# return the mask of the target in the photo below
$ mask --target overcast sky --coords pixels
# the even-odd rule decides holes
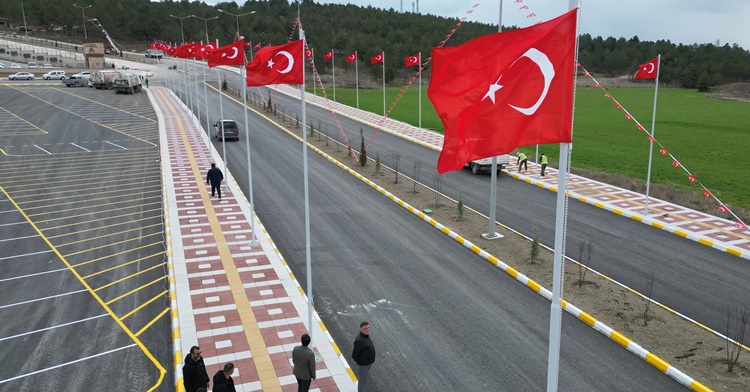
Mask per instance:
[[[583,0],[581,11],[581,32],[594,36],[630,38],[637,35],[643,42],[664,39],[683,44],[703,43],[738,44],[745,49],[750,49],[750,0]],[[459,18],[466,15],[467,20],[497,24],[500,0],[419,0],[419,13]],[[513,0],[503,0],[503,25],[514,25],[526,27],[539,21],[545,21],[564,13],[568,8],[568,0],[523,0],[522,4]],[[319,3],[351,4],[397,10],[411,11],[413,0],[315,0]],[[480,4],[471,15],[464,14],[476,3]],[[537,17],[526,18],[532,11]],[[528,10],[520,9],[524,4],[528,6]],[[211,5],[219,1],[206,1]],[[242,0],[234,0],[239,4],[243,4]],[[304,10],[302,16],[304,24]]]

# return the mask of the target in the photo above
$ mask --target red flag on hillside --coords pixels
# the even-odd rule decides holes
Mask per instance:
[[[277,84],[302,84],[304,67],[303,56],[303,40],[297,40],[285,45],[273,46],[268,46],[258,51],[253,61],[247,65],[246,69],[247,73],[247,87]]]
[[[720,205],[715,209],[718,211],[726,213],[730,212],[728,208],[724,205]]]
[[[261,43],[259,42],[254,45],[254,49],[261,49]]]
[[[193,53],[193,48],[196,48],[200,46],[200,43],[190,43],[181,45],[174,49],[173,54],[174,57],[185,58],[195,57]]]
[[[696,177],[695,178],[692,174],[688,176],[688,178],[690,182],[698,182],[697,178]]]
[[[470,160],[491,157],[513,151],[516,147],[539,144],[572,142],[572,115],[575,62],[577,10],[573,10],[552,20],[526,28],[482,36],[458,46],[432,49],[433,68],[428,95],[444,125],[444,145],[438,161],[439,173],[460,169]]]
[[[306,58],[307,57],[311,57],[312,55],[312,50],[306,50],[304,54]]]
[[[412,55],[414,56],[410,56],[406,57],[405,61],[406,67],[409,67],[414,66],[419,64],[419,59],[418,55]]]
[[[209,53],[215,49],[215,44],[213,43],[208,43],[210,44],[203,45],[199,48],[198,53],[198,58],[202,59],[203,60],[207,59],[208,53]]]
[[[740,229],[747,229],[747,227],[743,222],[739,221],[737,221],[734,225],[735,228]]]
[[[376,55],[371,58],[371,64],[382,63],[383,63],[384,59],[384,52],[380,52],[382,53]]]
[[[346,61],[350,63],[355,61],[357,60],[357,56],[356,52],[354,52],[352,53],[346,57]]]
[[[325,54],[323,60],[326,61],[332,59],[333,55],[333,49],[330,50],[330,51]]]
[[[151,49],[155,49],[157,44],[156,43],[152,43],[147,46]]]
[[[663,146],[662,148],[661,146],[659,150],[660,154],[664,155],[668,155],[669,154],[668,150],[666,150]]]
[[[712,193],[706,189],[705,188],[703,192],[704,196],[704,197],[708,198],[713,197]]]
[[[244,44],[244,40],[241,39],[228,45],[217,48],[207,54],[208,66],[213,67],[221,65],[244,65],[245,61]]]
[[[644,64],[639,65],[639,71],[634,75],[634,79],[655,79],[657,75],[658,71],[658,57]]]

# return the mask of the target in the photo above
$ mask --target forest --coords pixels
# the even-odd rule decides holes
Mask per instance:
[[[0,20],[10,20],[17,33],[23,26],[24,15],[31,35],[40,35],[77,42],[83,39],[83,13],[88,18],[96,18],[115,41],[131,50],[142,50],[151,42],[181,43],[183,33],[186,42],[218,39],[221,46],[233,41],[239,23],[239,34],[254,45],[259,42],[264,46],[285,43],[290,37],[298,9],[297,2],[286,0],[249,0],[239,5],[235,2],[225,2],[212,6],[200,1],[98,0],[82,0],[77,3],[70,0],[0,0]],[[457,25],[458,19],[386,9],[348,5],[319,4],[312,0],[302,0],[299,5],[301,20],[309,46],[314,50],[315,63],[320,73],[330,72],[331,62],[322,60],[326,52],[334,49],[336,69],[354,68],[343,59],[356,50],[358,54],[360,75],[367,73],[376,78],[381,78],[382,66],[370,64],[370,58],[384,50],[386,55],[385,72],[387,83],[396,82],[414,72],[404,66],[404,58],[421,52],[424,59]],[[640,41],[638,37],[604,37],[582,34],[579,38],[579,62],[589,71],[598,75],[615,76],[634,74],[640,64],[662,55],[661,81],[670,85],[704,91],[712,86],[736,82],[750,82],[750,51],[733,44],[720,46],[708,43],[686,45],[673,43],[668,40]],[[467,21],[461,24],[445,45],[458,45],[478,36],[497,32],[497,26]],[[90,36],[103,38],[103,34],[87,21],[86,29]],[[503,26],[503,30],[513,29],[517,26]],[[425,70],[425,77],[429,77],[429,64]],[[231,15],[253,13],[237,18]]]

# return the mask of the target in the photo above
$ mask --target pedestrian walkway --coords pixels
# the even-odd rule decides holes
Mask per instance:
[[[174,346],[174,368],[178,391],[183,390],[181,370],[184,358],[193,345],[199,345],[210,377],[227,362],[234,362],[236,369],[233,376],[238,391],[297,391],[297,384],[292,372],[291,354],[303,333],[310,333],[306,322],[308,318],[307,297],[258,219],[251,214],[249,204],[229,172],[224,174],[231,191],[222,194],[222,199],[212,198],[205,183],[205,174],[213,160],[223,169],[223,162],[210,144],[191,113],[177,97],[166,88],[152,87],[148,92],[159,118],[161,155],[166,210],[165,216],[170,272]],[[316,313],[312,333],[317,362],[317,379],[312,382],[311,391],[355,391],[357,379]],[[259,245],[251,246],[251,216],[255,219]]]
[[[739,257],[750,259],[750,231],[734,227],[735,222],[651,197],[649,199],[649,213],[645,214],[645,195],[572,174],[568,178],[568,187],[567,191],[572,198],[692,240]],[[414,142],[437,151],[442,149],[443,135],[392,119],[361,110],[310,94],[306,94],[306,102],[359,122],[375,127],[382,123],[382,131]],[[553,191],[557,191],[558,171],[552,167],[547,168],[545,177],[539,176],[540,166],[533,163],[529,165],[532,170],[519,173],[513,158],[511,164],[505,172],[512,177]],[[276,91],[299,99],[300,95],[299,90],[288,86],[279,86]]]

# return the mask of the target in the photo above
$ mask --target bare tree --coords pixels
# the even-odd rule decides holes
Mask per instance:
[[[380,173],[381,167],[381,162],[379,154],[379,150],[376,154],[375,167],[376,172],[379,173]]]
[[[363,130],[364,129],[360,128],[361,143],[360,154],[359,164],[364,167],[366,165],[367,161],[367,155],[365,147],[365,142],[364,137]]]
[[[463,221],[464,217],[464,204],[462,198],[462,191],[459,191],[459,197],[457,205],[457,214],[454,220],[457,221]]]
[[[727,335],[726,344],[726,350],[728,371],[732,372],[739,359],[740,354],[743,350],[741,344],[744,340],[744,336],[747,324],[750,317],[750,310],[744,306],[731,306],[727,305],[724,310],[726,325],[725,337]]]
[[[417,194],[417,184],[419,180],[419,177],[421,169],[421,162],[419,161],[414,161],[414,165],[413,184],[413,194]]]
[[[593,246],[593,243],[589,240],[581,240],[578,244],[578,259],[579,263],[578,265],[579,271],[578,278],[578,287],[582,288],[585,281],[586,274],[589,268]]]
[[[539,254],[540,250],[540,244],[538,240],[538,228],[536,224],[534,224],[533,227],[533,235],[531,244],[530,249],[530,264],[534,264]]]
[[[394,171],[395,179],[395,183],[398,184],[399,176],[399,172],[400,158],[401,158],[400,154],[392,154],[393,169]]]
[[[646,281],[645,296],[646,303],[644,312],[643,316],[644,322],[644,326],[647,326],[649,317],[648,314],[652,301],[651,300],[653,290],[654,282],[654,272],[648,272],[645,277]]]
[[[435,189],[435,208],[438,209],[439,207],[441,198],[442,176],[439,172],[436,172],[434,177],[434,181],[433,182],[434,184],[433,188]]]

